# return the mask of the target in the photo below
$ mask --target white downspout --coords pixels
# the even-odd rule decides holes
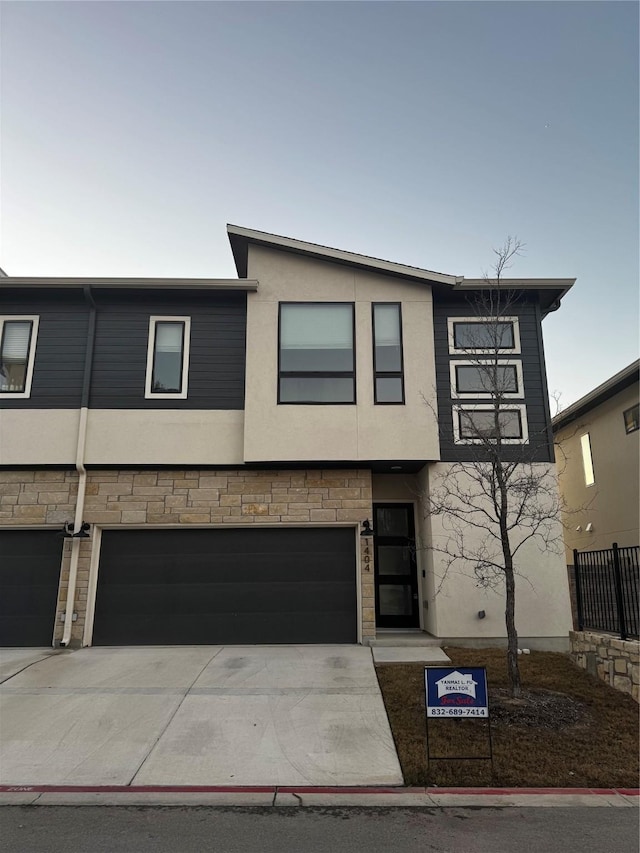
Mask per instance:
[[[87,284],[84,288],[84,295],[89,307],[89,316],[83,380],[77,441],[75,466],[78,473],[78,490],[73,530],[74,537],[71,541],[71,550],[63,634],[60,645],[64,647],[68,646],[71,639],[77,582],[77,577],[81,540],[76,536],[82,531],[87,475],[85,464],[85,453],[89,406],[89,401],[95,339],[96,319],[97,308],[91,292],[91,287]]]
[[[81,407],[80,412],[76,456],[76,469],[78,473],[78,490],[73,531],[75,533],[80,533],[83,521],[87,474],[84,464],[88,414],[88,407]],[[71,551],[63,635],[60,645],[64,647],[68,646],[71,637],[77,580],[77,574],[81,542],[83,540],[73,537],[71,541]]]

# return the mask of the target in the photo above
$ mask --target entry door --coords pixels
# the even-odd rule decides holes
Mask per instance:
[[[375,521],[374,528],[376,600],[376,624],[380,627],[395,627],[402,628],[419,627],[418,590],[415,549],[414,504],[397,504],[374,504]]]

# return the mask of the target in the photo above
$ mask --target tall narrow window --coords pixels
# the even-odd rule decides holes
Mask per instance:
[[[592,486],[595,482],[592,457],[590,442],[590,437],[588,433],[581,436],[581,445],[585,483],[586,486]]]
[[[38,317],[0,317],[0,394],[9,397],[29,397],[35,354],[35,343],[38,321]]]
[[[285,303],[280,305],[279,350],[279,380],[278,403],[355,403],[354,327],[354,309],[351,303]]]
[[[374,363],[374,400],[376,404],[404,404],[403,359],[402,342],[401,306],[397,303],[376,303],[372,305],[373,315]]]
[[[166,317],[152,317],[150,321],[145,397],[150,398],[170,398],[185,399],[187,394],[190,318]]]

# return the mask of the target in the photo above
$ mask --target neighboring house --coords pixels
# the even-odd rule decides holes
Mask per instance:
[[[474,459],[463,414],[487,405],[464,341],[484,326],[468,301],[487,284],[233,226],[227,227],[239,279],[3,278],[0,287],[2,377],[0,384],[0,564],[3,586],[1,643],[15,645],[77,644],[368,643],[383,629],[421,629],[444,641],[488,644],[505,637],[503,597],[459,574],[440,586],[442,558],[428,548],[447,520],[427,516],[422,499],[432,479],[456,462]],[[521,296],[504,325],[504,366],[512,381],[508,404],[511,444],[504,451],[553,470],[554,460],[541,331],[542,318],[557,307],[574,280],[512,280],[503,283]],[[530,546],[521,551],[522,567],[531,582],[518,587],[517,622],[523,645],[564,649],[571,620],[563,555]],[[375,538],[364,536],[365,521],[373,526]]]
[[[640,508],[639,497],[639,360],[631,364],[553,418],[560,491],[567,510],[565,518],[565,537],[567,564],[573,564],[573,550],[597,550],[609,548],[615,541],[620,547],[639,545]]]

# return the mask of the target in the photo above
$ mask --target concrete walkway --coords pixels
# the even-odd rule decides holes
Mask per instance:
[[[373,665],[371,649],[357,646],[237,646],[233,647],[95,648],[53,654],[27,650],[21,659],[17,650],[2,651],[7,671],[16,670],[0,687],[0,783],[11,787],[53,785],[323,786],[402,785],[403,779]]]

